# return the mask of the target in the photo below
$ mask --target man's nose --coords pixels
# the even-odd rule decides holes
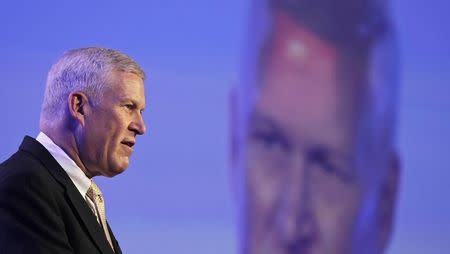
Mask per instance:
[[[316,221],[313,209],[313,203],[309,177],[310,173],[305,167],[304,163],[294,163],[294,166],[290,169],[292,173],[286,180],[284,187],[284,191],[281,195],[278,210],[277,222],[278,234],[283,245],[286,248],[297,250],[307,249],[313,243],[317,236],[317,228]]]
[[[143,135],[146,131],[146,125],[143,118],[142,114],[139,114],[132,122],[129,127],[132,131],[139,135]]]

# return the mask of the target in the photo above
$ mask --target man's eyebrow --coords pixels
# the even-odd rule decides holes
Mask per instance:
[[[287,142],[292,142],[289,136],[289,132],[282,126],[278,123],[271,117],[263,112],[259,111],[256,109],[250,113],[250,126],[252,127],[259,126],[263,126],[271,129],[285,138]],[[350,154],[335,144],[330,143],[325,140],[307,138],[305,141],[308,147],[322,148],[329,154],[334,156],[338,156],[340,158],[351,159],[352,157]]]
[[[318,142],[311,143],[309,147],[311,148],[309,149],[319,149],[326,154],[330,156],[333,156],[333,158],[341,160],[341,161],[350,162],[352,161],[353,157],[349,152],[344,150],[340,148],[334,144],[321,141],[316,141]]]
[[[277,123],[273,118],[266,114],[257,110],[254,110],[250,115],[250,126],[254,127],[257,126],[264,126],[276,131],[276,132],[280,133],[284,133],[286,132],[284,128]]]
[[[250,113],[250,119],[252,123],[260,123],[272,126],[276,126],[275,122],[270,117],[263,113],[257,110],[255,110]]]
[[[134,99],[126,97],[123,98],[119,101],[122,103],[128,103],[128,102],[132,103],[134,107],[138,108],[139,103]],[[143,108],[142,106],[141,111],[144,111],[145,110],[145,106],[143,104]]]

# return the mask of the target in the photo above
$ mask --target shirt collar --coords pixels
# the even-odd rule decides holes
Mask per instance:
[[[57,145],[44,133],[40,132],[37,137],[36,140],[42,144],[46,148],[68,175],[82,196],[85,197],[87,191],[91,184],[92,180],[86,176],[79,166]]]

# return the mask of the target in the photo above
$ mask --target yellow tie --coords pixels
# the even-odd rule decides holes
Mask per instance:
[[[91,185],[88,190],[86,194],[93,202],[95,205],[97,211],[97,215],[99,216],[100,223],[102,227],[106,237],[112,249],[114,250],[111,239],[108,229],[106,221],[105,208],[103,197],[101,192],[96,184],[92,181]]]

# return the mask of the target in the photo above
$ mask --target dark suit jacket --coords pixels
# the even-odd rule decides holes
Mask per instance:
[[[0,254],[8,253],[15,254],[72,254],[76,253],[85,254],[114,254],[95,216],[80,193],[64,170],[44,147],[36,139],[26,136],[17,152],[0,165]],[[121,254],[120,246],[109,228],[116,254]]]

